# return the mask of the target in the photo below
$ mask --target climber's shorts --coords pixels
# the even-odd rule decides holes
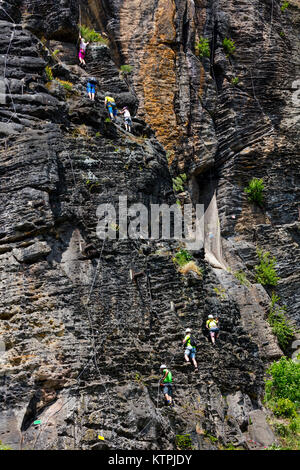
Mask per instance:
[[[185,355],[186,355],[192,359],[195,358],[196,353],[196,349],[191,347],[187,347],[185,350]]]
[[[87,85],[87,89],[86,87],[88,93],[96,94],[95,93],[95,85],[88,83]]]
[[[85,50],[81,49],[80,48],[79,54],[79,58],[84,59],[85,57]]]
[[[219,328],[210,328],[210,330],[208,331],[215,333],[219,332]]]
[[[164,383],[162,389],[163,387],[163,393],[172,396],[172,384],[170,383]]]
[[[114,103],[113,105],[109,102],[107,105],[107,106],[109,113],[111,113],[115,116],[116,116],[118,112],[117,111],[116,105]]]
[[[125,118],[125,122],[128,126],[132,126],[132,123],[131,118]]]

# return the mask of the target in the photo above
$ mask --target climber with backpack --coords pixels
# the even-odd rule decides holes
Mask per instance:
[[[218,317],[211,314],[209,316],[208,314],[208,319],[206,323],[206,327],[209,331],[211,339],[213,345],[215,345],[215,341],[218,337],[219,333],[219,324]]]
[[[78,54],[79,60],[81,65],[84,66],[86,65],[85,60],[85,58],[86,48],[89,43],[84,40],[80,34],[79,37],[80,41],[79,52],[79,56]]]
[[[89,78],[88,77],[87,85],[86,89],[90,99],[93,101],[95,100],[95,96],[97,81],[97,79],[93,77]]]
[[[105,106],[106,106],[110,116],[111,120],[114,121],[118,113],[117,107],[115,101],[113,97],[109,96],[109,92],[107,92],[105,98]]]
[[[160,365],[160,370],[162,370],[163,374],[164,374],[160,380],[160,384],[162,392],[163,392],[165,397],[166,403],[169,406],[174,406],[172,397],[173,393],[172,384],[172,374],[165,364]]]
[[[196,343],[195,339],[191,336],[191,330],[192,329],[188,328],[185,331],[185,337],[182,341],[185,347],[185,351],[184,356],[186,363],[189,363],[191,358],[194,365],[194,371],[197,372],[198,368],[197,363],[195,358],[196,352]]]

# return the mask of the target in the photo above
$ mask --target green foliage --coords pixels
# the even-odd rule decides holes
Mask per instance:
[[[260,264],[255,266],[256,275],[255,278],[257,282],[263,285],[276,286],[278,283],[279,277],[276,272],[275,267],[277,261],[275,257],[270,258],[270,252],[265,252],[257,247],[257,254],[260,260]]]
[[[185,435],[176,435],[175,440],[176,447],[180,450],[192,450],[192,441],[189,433]]]
[[[239,78],[237,77],[235,77],[231,79],[231,84],[234,86],[238,85],[239,81]]]
[[[173,183],[173,188],[174,192],[183,192],[184,190],[184,184],[187,178],[186,174],[184,173],[172,179]]]
[[[292,412],[292,417],[288,417],[282,416],[275,418],[275,422],[272,423],[277,436],[279,435],[280,445],[274,445],[268,448],[268,450],[300,450],[300,415],[295,416]]]
[[[265,395],[264,400],[266,404],[273,412],[276,417],[272,423],[276,433],[280,438],[280,446],[269,448],[271,450],[300,450],[300,417],[299,413],[300,401],[300,364],[293,363],[293,360],[283,356],[280,360],[273,363],[266,372],[271,376],[266,382],[265,389]]]
[[[281,6],[280,8],[283,13],[289,6],[291,4],[287,1],[284,1]]]
[[[51,81],[54,79],[51,67],[47,65],[45,69],[46,75],[48,80]]]
[[[205,437],[209,438],[212,443],[214,443],[218,441],[218,439],[214,436],[210,434],[206,431],[205,430],[204,435]]]
[[[130,65],[123,65],[120,68],[120,72],[121,70],[122,74],[127,75],[131,73],[132,73],[133,67]]]
[[[68,91],[72,91],[73,85],[73,83],[71,82],[58,79],[55,79]]]
[[[179,265],[179,266],[183,266],[192,260],[192,256],[187,250],[181,249],[173,258],[173,262]]]
[[[220,299],[221,300],[226,300],[227,296],[225,288],[219,287],[221,288],[215,287],[213,289],[214,291]]]
[[[295,405],[295,408],[299,408],[300,404],[300,364],[295,363],[292,359],[288,359],[285,355],[280,360],[272,364],[266,372],[271,375],[271,379],[266,381],[265,394],[265,399],[269,402],[277,403],[281,399],[287,399]],[[282,410],[284,406],[281,402]],[[287,403],[285,407],[289,407]]]
[[[2,443],[1,439],[0,441],[0,450],[12,450],[10,447]]]
[[[280,398],[275,404],[273,407],[273,411],[276,416],[293,417],[297,417],[296,407],[294,403],[290,400],[287,398]]]
[[[83,38],[88,42],[95,42],[105,44],[107,44],[108,40],[102,37],[102,36],[93,29],[91,29],[86,26],[82,25],[80,28],[80,33]]]
[[[268,321],[272,328],[273,333],[274,333],[278,340],[279,344],[282,349],[285,349],[289,343],[290,343],[294,336],[295,332],[293,327],[287,319],[285,315],[286,313],[286,307],[284,306],[282,307],[277,304],[280,298],[273,293],[272,292],[272,296],[270,310],[268,317]]]
[[[263,203],[263,192],[264,188],[263,179],[253,178],[251,178],[253,179],[249,182],[248,187],[244,188],[244,192],[249,195],[248,196],[248,200],[251,202],[256,203],[261,206]]]
[[[226,37],[225,38],[223,41],[223,47],[225,51],[227,56],[232,55],[234,54],[236,47],[234,41]]]
[[[200,37],[198,42],[195,43],[195,48],[198,53],[200,56],[201,57],[210,57],[210,51],[209,40],[202,37]]]
[[[56,59],[56,57],[60,51],[58,50],[60,49],[57,49],[53,51],[52,54],[51,54],[54,59]]]
[[[244,271],[238,271],[234,273],[235,278],[243,285],[250,288],[251,284],[248,280],[246,276],[243,272]]]

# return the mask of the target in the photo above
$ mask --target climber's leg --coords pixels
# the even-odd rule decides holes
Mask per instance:
[[[111,120],[114,120],[114,116],[112,107],[110,103],[108,103],[107,107]]]

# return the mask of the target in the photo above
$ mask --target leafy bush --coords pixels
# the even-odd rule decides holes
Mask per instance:
[[[202,37],[200,37],[198,42],[196,43],[195,44],[195,48],[198,53],[201,57],[210,57],[210,51],[209,40]]]
[[[281,8],[280,6],[282,12],[284,12],[289,6],[290,5],[288,1],[284,1],[281,6]]]
[[[227,55],[227,56],[232,55],[234,54],[236,47],[234,41],[226,37],[225,38],[223,41],[223,47]]]
[[[239,81],[239,78],[237,77],[235,77],[231,79],[231,84],[234,86],[238,85]]]
[[[268,321],[272,328],[273,332],[277,338],[280,346],[283,350],[290,342],[294,336],[295,332],[293,327],[287,319],[285,315],[286,311],[286,307],[284,306],[282,307],[277,304],[280,298],[273,293],[272,292],[272,296],[270,310],[268,317]]]
[[[83,38],[88,42],[96,42],[104,44],[107,44],[108,40],[104,38],[98,33],[93,29],[91,29],[86,26],[82,25],[80,28],[80,33]]]
[[[261,206],[263,203],[263,192],[264,188],[263,179],[253,178],[251,178],[253,179],[249,182],[248,187],[244,188],[244,192],[249,195],[248,196],[248,200],[251,202],[256,203]]]
[[[191,450],[192,448],[192,442],[191,438],[189,434],[185,435],[176,435],[175,439],[175,443],[178,449],[181,450]]]
[[[280,398],[273,407],[273,411],[276,416],[291,417],[295,417],[297,416],[296,407],[294,403],[290,400],[287,398]]]
[[[52,70],[50,66],[47,65],[45,69],[46,75],[48,80],[51,81],[52,81],[54,77],[53,76]]]
[[[122,74],[126,75],[132,73],[133,67],[130,65],[122,65],[120,68],[120,72],[121,70]]]
[[[173,258],[173,262],[177,264],[182,267],[190,261],[192,260],[192,256],[187,250],[181,249]]]
[[[300,405],[300,364],[294,363],[292,359],[288,359],[285,355],[280,360],[272,364],[266,372],[271,375],[271,379],[266,381],[265,394],[266,401],[274,401],[276,402],[280,399],[288,399],[294,404],[297,409]]]
[[[174,192],[183,192],[184,190],[184,182],[186,181],[187,177],[185,173],[184,173],[172,179],[173,183],[173,188]]]
[[[276,262],[276,258],[274,257],[271,258],[269,252],[263,252],[261,249],[257,248],[257,254],[260,260],[260,264],[255,266],[256,275],[255,277],[255,281],[263,285],[276,286],[278,283],[279,277],[276,272],[275,268]]]
[[[71,82],[58,79],[56,79],[67,91],[71,91],[73,86],[73,82],[72,84]]]
[[[250,287],[251,285],[251,284],[244,273],[242,272],[244,271],[238,271],[234,273],[234,275],[236,278],[241,284],[247,286],[245,287]]]

